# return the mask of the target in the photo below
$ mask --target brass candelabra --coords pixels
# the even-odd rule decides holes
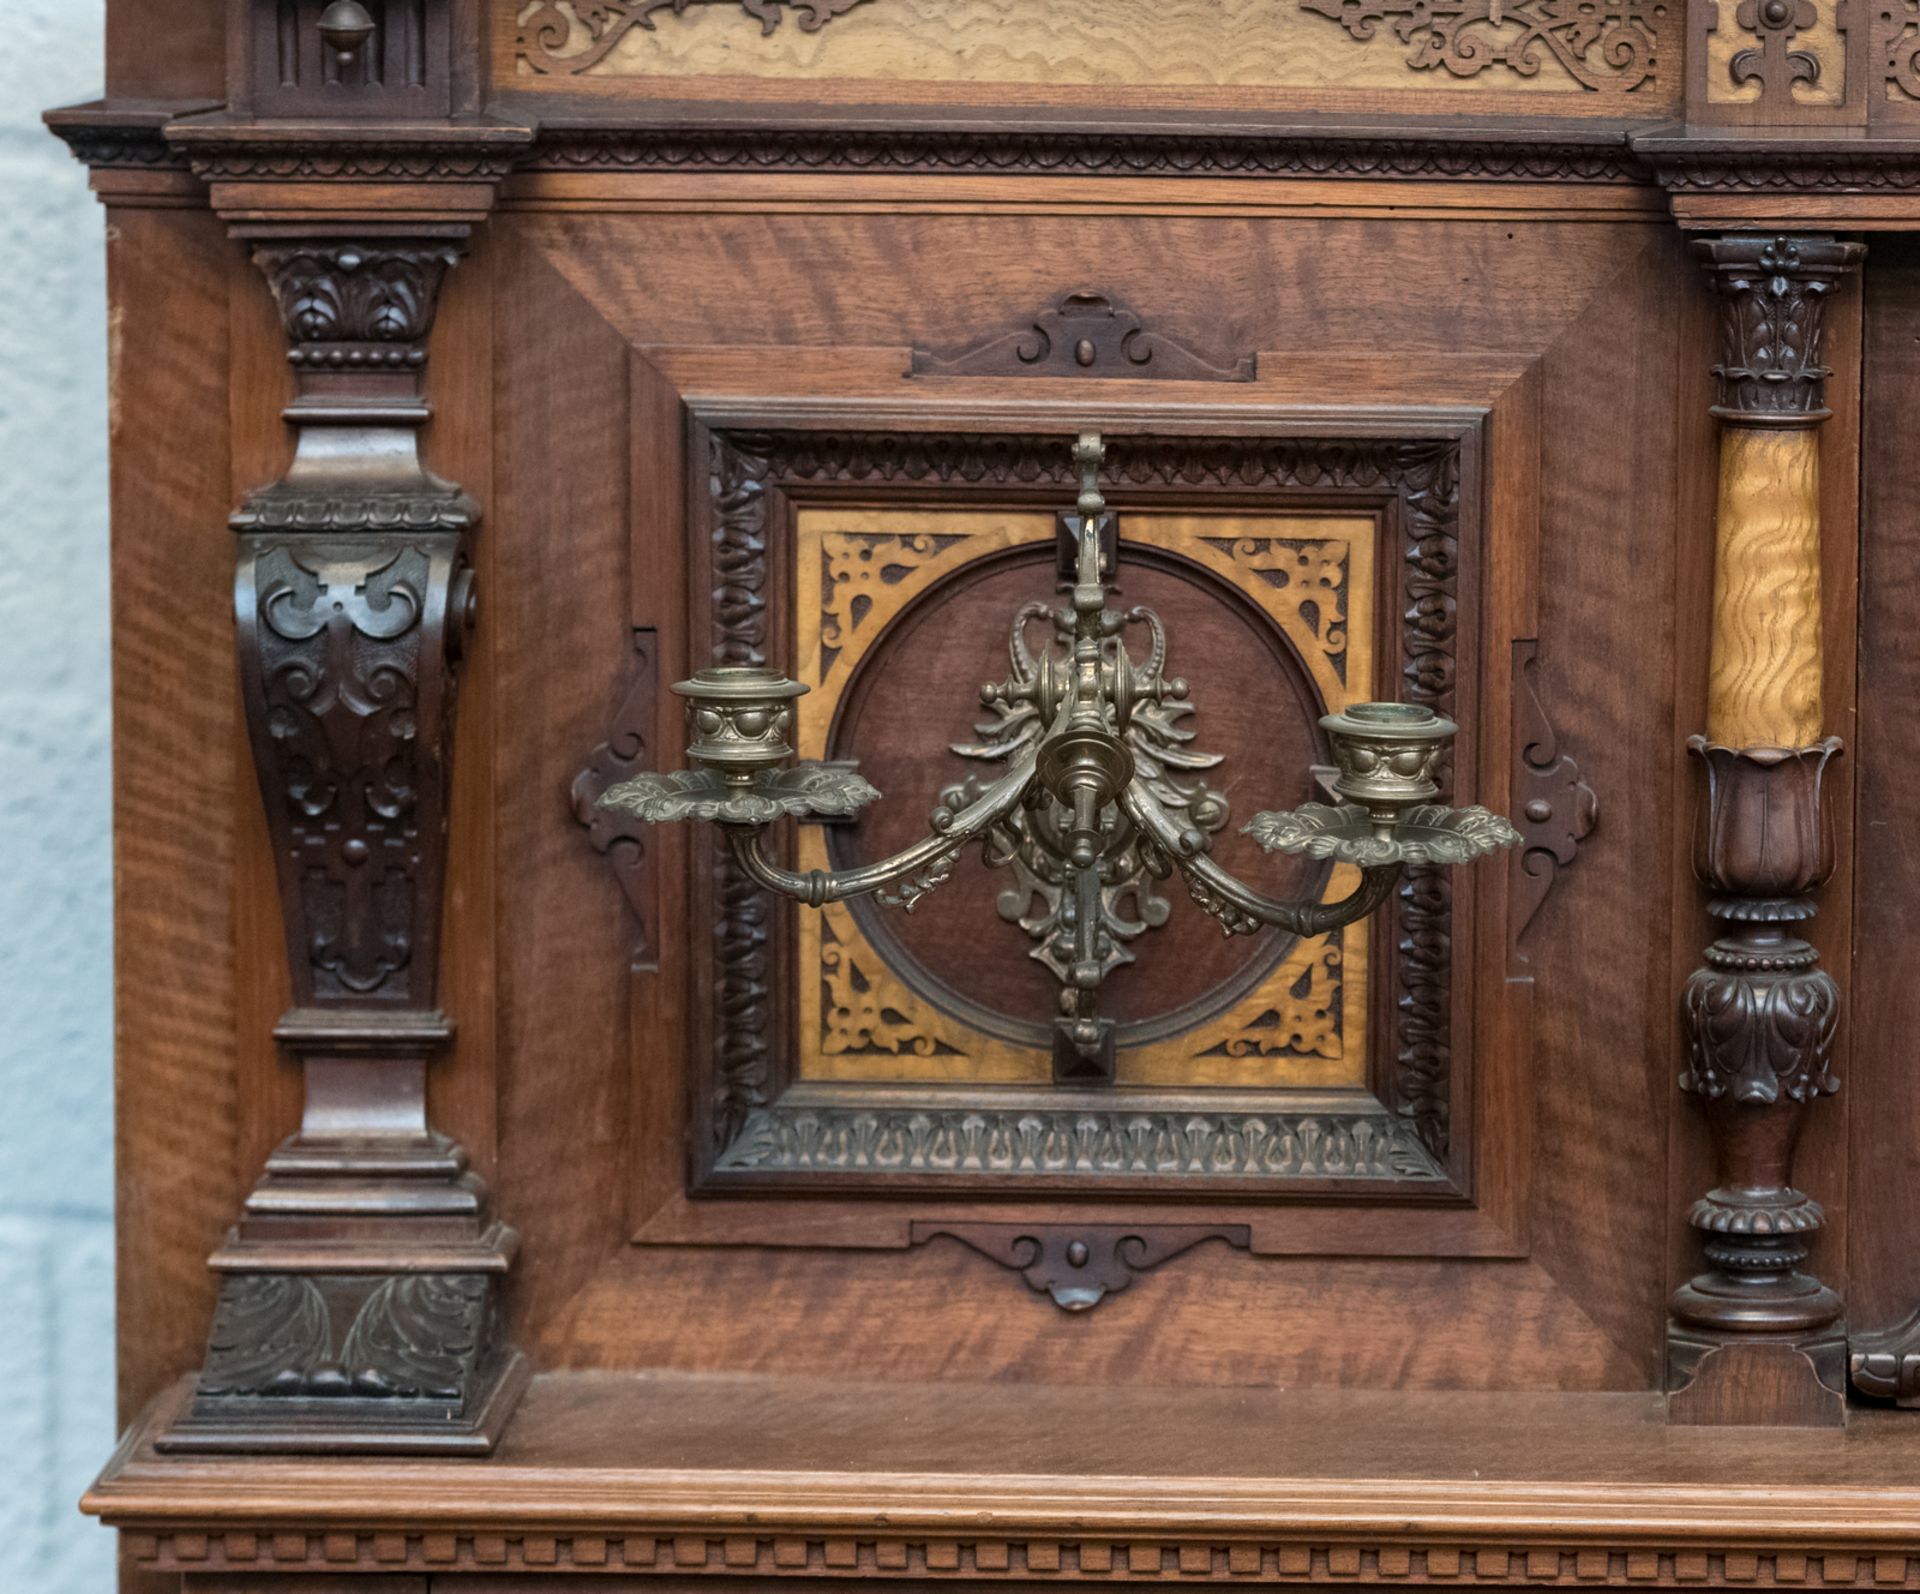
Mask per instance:
[[[1051,960],[1062,987],[1052,1049],[1056,1082],[1109,1082],[1114,1076],[1114,1024],[1098,1010],[1099,991],[1116,959],[1101,895],[1138,864],[1159,880],[1179,871],[1194,901],[1232,936],[1276,926],[1297,936],[1322,935],[1368,915],[1388,899],[1407,865],[1461,864],[1521,840],[1509,822],[1484,808],[1440,805],[1436,769],[1457,727],[1425,706],[1362,702],[1321,718],[1338,770],[1332,786],[1341,803],[1257,814],[1244,828],[1265,850],[1356,864],[1362,875],[1354,891],[1335,902],[1274,900],[1239,880],[1212,860],[1210,832],[1168,804],[1138,770],[1129,732],[1137,712],[1184,704],[1188,684],[1165,674],[1165,629],[1151,609],[1111,609],[1112,571],[1102,548],[1101,438],[1089,432],[1073,445],[1080,478],[1077,549],[1067,608],[1031,604],[1016,622],[1013,674],[980,689],[981,700],[1021,726],[1006,773],[982,789],[952,788],[931,816],[929,836],[889,858],[856,868],[796,872],[767,855],[765,833],[781,817],[849,818],[881,794],[857,772],[825,763],[791,763],[792,702],[809,688],[765,667],[714,667],[673,686],[686,700],[688,770],[637,775],[606,790],[599,803],[654,823],[697,818],[720,825],[741,868],[760,885],[811,907],[871,893],[906,910],[950,876],[959,853],[977,839],[990,866],[1038,854],[1060,887],[1065,954]],[[1018,641],[1028,616],[1050,612],[1058,640],[1035,657]],[[1153,639],[1147,664],[1136,663],[1122,637],[1138,625]]]

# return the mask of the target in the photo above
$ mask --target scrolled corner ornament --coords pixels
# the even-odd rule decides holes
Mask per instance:
[[[656,14],[685,15],[694,5],[734,5],[759,24],[762,37],[774,34],[790,11],[796,14],[800,30],[811,33],[862,4],[866,0],[607,0],[604,4],[582,0],[539,0],[521,19],[517,40],[518,61],[535,73],[577,75],[601,63],[631,32],[656,30]]]
[[[1659,45],[1655,25],[1667,10],[1662,0],[1610,0],[1602,6],[1583,0],[1361,0],[1299,0],[1302,9],[1338,22],[1357,42],[1373,41],[1384,22],[1410,51],[1405,64],[1413,71],[1443,70],[1455,78],[1472,78],[1497,66],[1521,78],[1535,78],[1550,60],[1580,88],[1592,92],[1631,93],[1655,81]]]

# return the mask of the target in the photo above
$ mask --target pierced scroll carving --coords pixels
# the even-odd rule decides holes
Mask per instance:
[[[1301,8],[1339,23],[1355,41],[1373,40],[1384,22],[1403,43],[1413,46],[1405,62],[1414,71],[1442,70],[1464,79],[1500,66],[1518,77],[1535,78],[1549,59],[1584,90],[1628,93],[1654,81],[1657,62],[1656,22],[1666,10],[1661,0],[1607,0],[1598,6],[1581,0],[1327,0],[1300,0]]]
[[[1138,1276],[1214,1238],[1243,1251],[1250,1246],[1250,1230],[1244,1225],[1084,1225],[948,1224],[922,1220],[910,1225],[910,1243],[917,1245],[948,1237],[1007,1269],[1021,1273],[1031,1290],[1049,1295],[1057,1306],[1071,1312],[1092,1310],[1111,1294],[1127,1289]]]
[[[1520,763],[1515,780],[1519,827],[1524,841],[1515,862],[1518,884],[1515,893],[1510,934],[1515,964],[1524,965],[1529,961],[1520,948],[1529,927],[1548,897],[1560,873],[1574,864],[1579,845],[1592,833],[1598,821],[1598,798],[1583,778],[1578,761],[1560,752],[1557,735],[1542,703],[1533,674],[1538,641],[1527,639],[1515,643],[1513,679]]]
[[[1874,12],[1875,46],[1888,98],[1901,100],[1920,100],[1920,0],[1881,0]]]
[[[1810,50],[1793,48],[1799,35],[1818,26],[1819,12],[1811,0],[1742,0],[1735,12],[1736,25],[1759,42],[1734,53],[1728,64],[1728,74],[1734,86],[1759,83],[1761,98],[1791,99],[1795,83],[1816,84],[1822,72],[1821,56]]]
[[[586,0],[540,0],[520,20],[517,44],[519,61],[538,73],[580,74],[597,65],[634,30],[655,31],[657,13],[684,14],[694,5],[734,5],[760,24],[762,37],[773,34],[790,11],[796,14],[800,29],[812,33],[861,4],[865,0],[614,0],[588,4]]]
[[[975,376],[1116,377],[1249,382],[1255,377],[1255,355],[1208,357],[1146,327],[1140,316],[1102,294],[1084,290],[1066,295],[1060,302],[1037,315],[1028,325],[948,356],[915,348],[908,376]]]

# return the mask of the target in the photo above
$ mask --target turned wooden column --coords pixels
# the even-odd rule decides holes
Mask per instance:
[[[1794,1151],[1812,1103],[1839,1087],[1828,1066],[1840,1008],[1839,991],[1801,931],[1833,866],[1823,778],[1842,743],[1823,732],[1820,596],[1819,426],[1829,413],[1823,402],[1822,330],[1827,299],[1863,256],[1863,247],[1825,237],[1729,236],[1695,244],[1723,312],[1716,415],[1721,421],[1708,730],[1688,743],[1704,777],[1694,859],[1720,930],[1682,996],[1690,1061],[1679,1083],[1699,1102],[1715,1150],[1717,1181],[1690,1210],[1707,1267],[1673,1295],[1668,1342],[1669,1413],[1676,1422],[1826,1424],[1844,1421],[1845,1349],[1840,1297],[1803,1267],[1824,1213],[1792,1180]]]
[[[461,226],[410,236],[254,236],[252,254],[280,311],[298,391],[285,416],[296,432],[296,454],[284,478],[251,494],[235,514],[237,655],[246,716],[276,864],[294,1001],[275,1033],[305,1075],[301,1128],[273,1154],[226,1245],[211,1259],[222,1285],[197,1394],[162,1448],[286,1450],[456,1451],[489,1449],[524,1379],[524,1363],[505,1341],[500,1287],[517,1245],[459,1147],[428,1124],[425,1073],[453,1032],[436,999],[455,688],[475,601],[467,545],[479,513],[465,492],[427,471],[419,458],[427,342],[442,281],[459,259]]]

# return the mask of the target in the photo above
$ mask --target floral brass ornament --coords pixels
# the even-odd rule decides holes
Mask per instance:
[[[654,15],[665,11],[679,17],[696,5],[734,5],[758,23],[763,37],[776,32],[789,10],[797,14],[800,29],[813,33],[865,0],[614,0],[610,3],[592,3],[588,0],[539,0],[521,15],[517,43],[519,60],[536,73],[580,74],[599,63],[633,30],[655,31]]]
[[[930,836],[889,858],[854,868],[791,870],[766,854],[761,802],[790,813],[866,801],[870,786],[841,767],[805,763],[787,768],[792,701],[809,688],[758,665],[713,667],[674,687],[686,699],[692,776],[678,783],[648,774],[611,786],[599,804],[668,819],[710,802],[740,873],[754,884],[816,908],[866,894],[908,909],[950,876],[959,852],[979,841],[990,863],[1045,857],[1046,876],[1060,879],[1059,923],[1047,936],[1043,958],[1061,974],[1061,1013],[1053,1023],[1053,1069],[1056,1083],[1112,1083],[1116,1027],[1098,1008],[1099,988],[1119,962],[1106,892],[1142,871],[1158,881],[1180,872],[1192,897],[1232,936],[1276,927],[1303,938],[1322,935],[1365,917],[1387,901],[1408,865],[1464,861],[1521,839],[1508,823],[1484,810],[1438,808],[1438,771],[1455,725],[1422,705],[1358,704],[1321,720],[1340,768],[1333,790],[1344,802],[1316,833],[1368,851],[1356,890],[1332,902],[1266,898],[1211,861],[1212,835],[1225,818],[1225,803],[1201,787],[1167,779],[1179,758],[1204,769],[1210,760],[1186,754],[1175,722],[1186,710],[1188,683],[1165,675],[1166,629],[1149,609],[1110,609],[1115,571],[1101,553],[1103,442],[1090,432],[1073,445],[1081,487],[1069,528],[1076,543],[1067,605],[1028,604],[1016,615],[1011,675],[981,687],[981,700],[1001,716],[977,754],[1006,762],[997,778],[948,791],[930,818]],[[1042,616],[1052,618],[1055,644],[1036,657],[1025,649],[1024,627]],[[1134,626],[1146,629],[1151,643],[1144,663],[1130,654],[1123,635]],[[1278,838],[1288,834],[1288,816],[1265,814],[1252,822]]]
[[[1339,23],[1356,40],[1371,41],[1384,22],[1411,51],[1405,63],[1416,72],[1443,69],[1454,77],[1471,78],[1498,66],[1522,78],[1535,78],[1550,60],[1585,90],[1627,93],[1655,80],[1658,42],[1654,24],[1667,12],[1661,0],[1299,0],[1303,9]]]

